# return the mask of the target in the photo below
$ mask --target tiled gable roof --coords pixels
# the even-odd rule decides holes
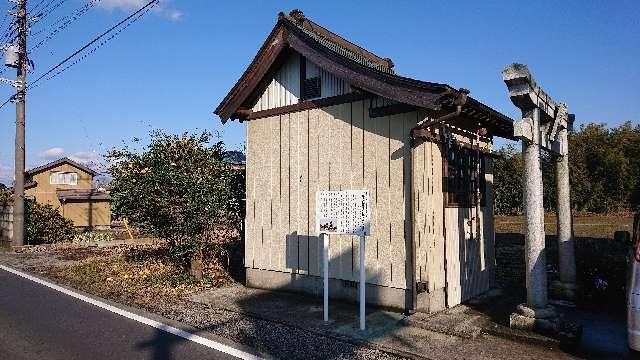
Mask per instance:
[[[360,64],[385,73],[394,74],[394,64],[389,58],[382,58],[365,49],[360,47],[306,18],[301,10],[293,10],[288,16],[281,12],[278,18],[287,21],[297,27],[321,45],[343,57],[347,58]]]
[[[79,169],[84,171],[94,176],[98,175],[98,172],[81,163],[72,160],[66,157],[62,158],[43,165],[31,169],[24,172],[29,176],[39,173],[58,166],[64,164],[68,164]]]

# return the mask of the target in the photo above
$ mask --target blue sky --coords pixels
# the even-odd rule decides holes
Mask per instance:
[[[29,92],[27,103],[27,168],[63,155],[73,156],[80,160],[97,161],[107,149],[135,137],[146,138],[150,127],[179,132],[205,129],[219,132],[230,149],[243,149],[246,128],[236,122],[222,125],[212,111],[242,73],[273,26],[278,12],[299,8],[311,19],[383,57],[392,58],[400,75],[468,88],[474,97],[515,119],[520,115],[506,95],[506,88],[500,77],[500,70],[509,63],[520,62],[528,64],[538,82],[558,101],[566,101],[580,123],[601,122],[614,126],[628,120],[638,124],[640,113],[637,86],[640,80],[640,7],[636,1],[564,1],[560,2],[478,1],[435,2],[429,1],[244,1],[166,0],[146,16],[72,68]],[[143,4],[146,0],[102,0],[84,16],[71,24],[31,55],[36,68],[28,77],[33,80],[86,42]],[[0,181],[7,183],[12,180],[15,108],[10,104],[0,109]],[[47,29],[44,34],[53,30],[49,25],[83,5],[87,1],[68,0],[31,30]],[[12,93],[10,86],[2,84],[0,95],[3,100]],[[8,1],[0,0],[0,9],[9,8]],[[28,41],[33,45],[43,37],[34,37]],[[2,75],[14,78],[12,70]],[[28,0],[34,6],[40,0]]]

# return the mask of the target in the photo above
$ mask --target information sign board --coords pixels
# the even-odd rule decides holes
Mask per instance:
[[[370,235],[370,215],[369,192],[366,190],[344,190],[342,191],[319,191],[316,195],[316,217],[317,221],[316,226],[317,233],[332,234],[345,234],[362,236],[366,236]]]

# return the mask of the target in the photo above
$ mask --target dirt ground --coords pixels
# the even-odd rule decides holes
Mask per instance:
[[[609,238],[613,238],[614,231],[632,231],[633,215],[629,214],[604,215],[582,214],[575,214],[573,218],[574,220],[574,233],[576,237]],[[505,216],[495,215],[495,229],[496,233],[523,233],[523,216]],[[556,234],[556,215],[548,212],[545,216],[545,234],[552,235]]]

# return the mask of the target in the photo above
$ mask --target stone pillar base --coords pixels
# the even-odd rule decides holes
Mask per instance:
[[[550,290],[551,298],[559,300],[564,300],[574,302],[576,298],[577,286],[575,283],[570,283],[558,281],[551,282]]]
[[[553,306],[549,305],[542,308],[531,308],[524,304],[517,305],[517,307],[515,312],[510,315],[510,327],[514,329],[527,330],[547,334],[557,333],[559,326],[559,318]]]

